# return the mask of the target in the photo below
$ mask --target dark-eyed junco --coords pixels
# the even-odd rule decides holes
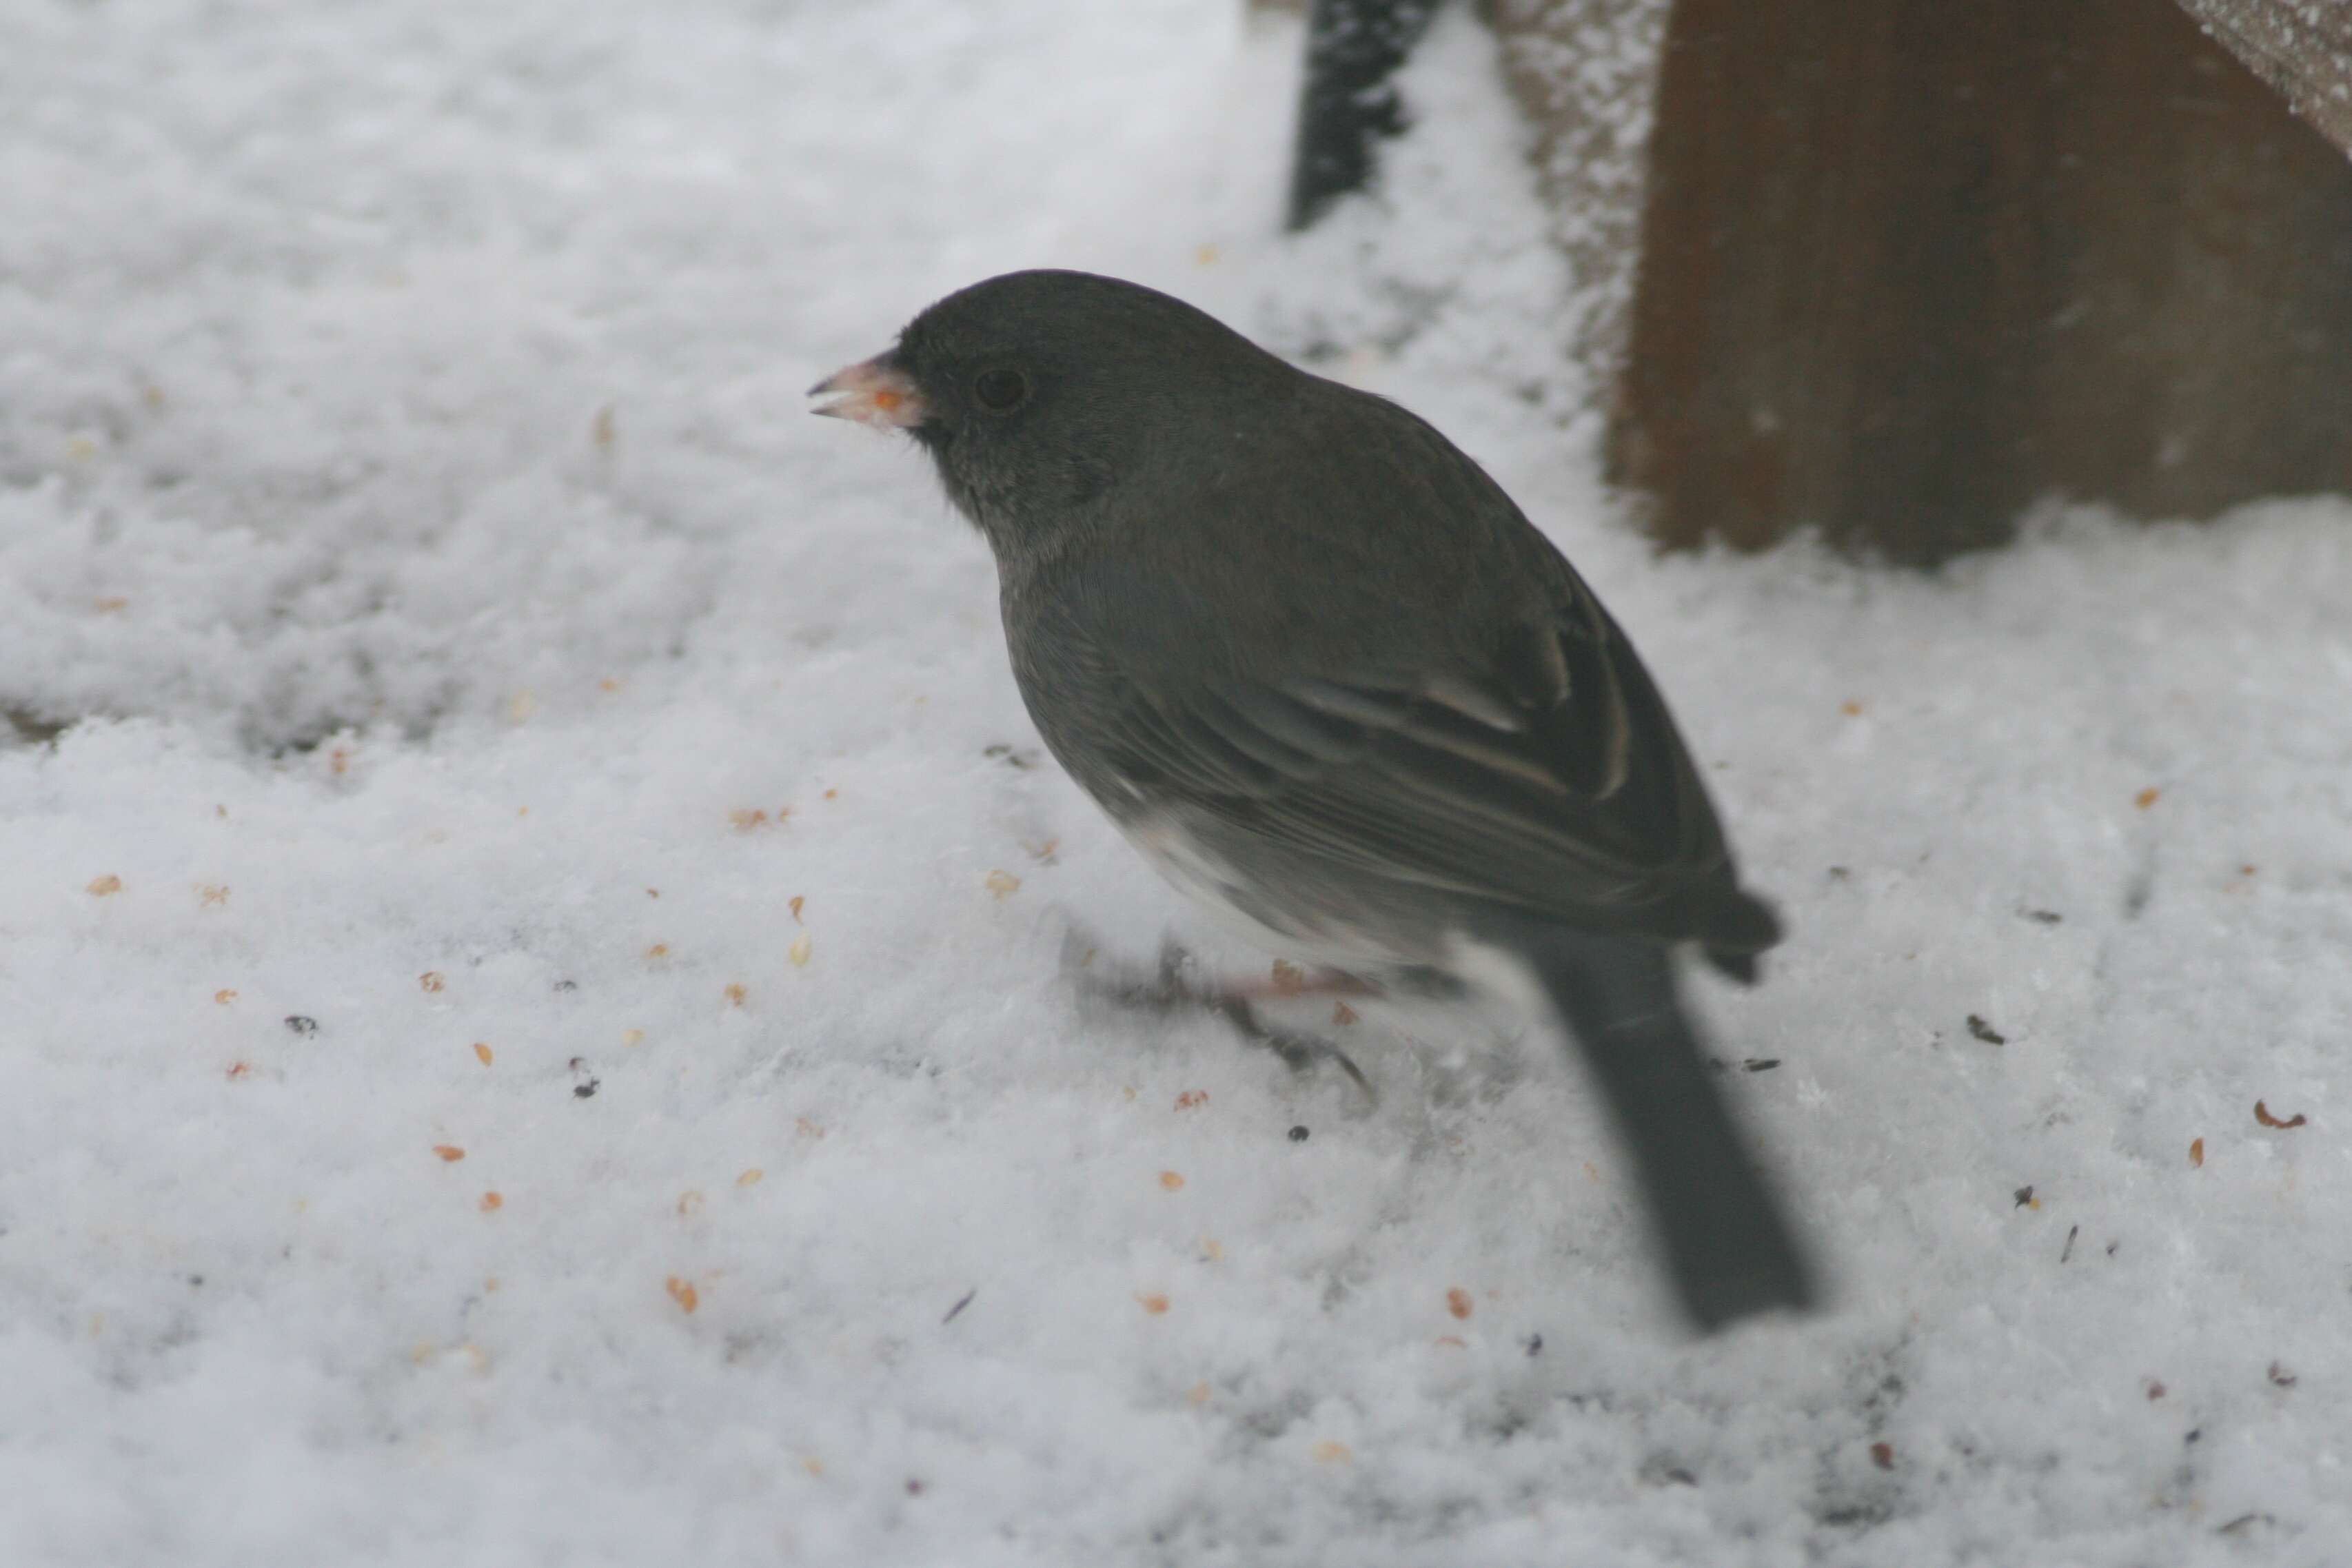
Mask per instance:
[[[1413,968],[1548,997],[1564,1020],[1631,1147],[1681,1302],[1703,1328],[1812,1299],[1808,1264],[1721,1099],[1678,996],[1673,949],[1685,942],[1743,981],[1780,933],[1770,908],[1741,888],[1723,831],[1666,706],[1624,636],[1574,570],[1486,473],[1431,426],[1393,403],[1297,370],[1189,305],[1131,283],[1068,271],[1028,271],[980,282],[922,311],[889,351],[820,382],[821,413],[906,430],[932,455],[949,495],[994,549],[1012,664],[1031,715],[1054,755],[1180,889],[1269,949],[1367,978]]]

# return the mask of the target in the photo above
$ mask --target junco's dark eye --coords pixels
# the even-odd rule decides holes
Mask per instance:
[[[993,412],[1007,412],[1024,400],[1028,390],[1025,379],[1017,371],[1000,368],[982,371],[973,382],[973,393],[982,406]]]

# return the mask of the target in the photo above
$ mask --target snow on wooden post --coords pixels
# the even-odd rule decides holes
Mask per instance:
[[[2339,147],[2352,153],[2352,6],[2342,0],[2178,0],[2214,37],[2286,99],[2293,109]]]
[[[2019,511],[2047,494],[2108,501],[2140,517],[2201,516],[2262,496],[2352,489],[2352,163],[2168,0],[1675,0],[1663,62],[1628,355],[1610,434],[1612,476],[1651,497],[1654,537],[1679,547],[1715,538],[1758,549],[1810,525],[1852,552],[1922,563],[2006,539]]]
[[[1550,210],[1550,232],[1570,268],[1576,302],[1569,349],[1596,402],[1622,367],[1660,46],[1668,0],[1487,0],[1483,11],[1500,40],[1505,82],[1527,120],[1539,193]]]

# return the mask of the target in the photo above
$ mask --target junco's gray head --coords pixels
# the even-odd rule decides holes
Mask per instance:
[[[1040,533],[1076,525],[1116,483],[1198,448],[1202,411],[1227,407],[1237,423],[1266,417],[1255,397],[1280,390],[1296,372],[1210,316],[1167,296],[1081,272],[1040,270],[998,277],[949,296],[917,316],[891,350],[826,378],[810,394],[835,396],[815,413],[907,431],[931,453],[951,500],[1003,549],[1019,553]]]

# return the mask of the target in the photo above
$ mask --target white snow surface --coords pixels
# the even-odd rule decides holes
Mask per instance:
[[[2199,528],[2052,514],[2017,548],[1922,577],[1851,568],[1814,551],[1654,559],[1603,489],[1561,349],[1576,313],[1482,31],[1449,14],[1410,76],[1420,122],[1385,187],[1302,242],[1276,235],[1297,32],[1221,0],[396,4],[14,0],[0,56],[0,1561],[11,1564],[1409,1564],[2345,1563],[2352,1546],[2352,505],[2278,501]],[[1041,263],[1116,271],[1190,297],[1276,347],[1405,401],[1486,462],[1612,602],[1678,706],[1758,884],[1781,900],[1792,935],[1757,991],[1695,982],[1738,1094],[1834,1274],[1832,1310],[1693,1343],[1677,1326],[1592,1098],[1543,1028],[1427,1009],[1332,1024],[1382,1091],[1369,1113],[1335,1071],[1297,1077],[1210,1020],[1088,1004],[1061,967],[1066,929],[1140,964],[1168,932],[1243,972],[1038,751],[1000,651],[991,562],[906,443],[804,416],[802,389],[963,282]]]

